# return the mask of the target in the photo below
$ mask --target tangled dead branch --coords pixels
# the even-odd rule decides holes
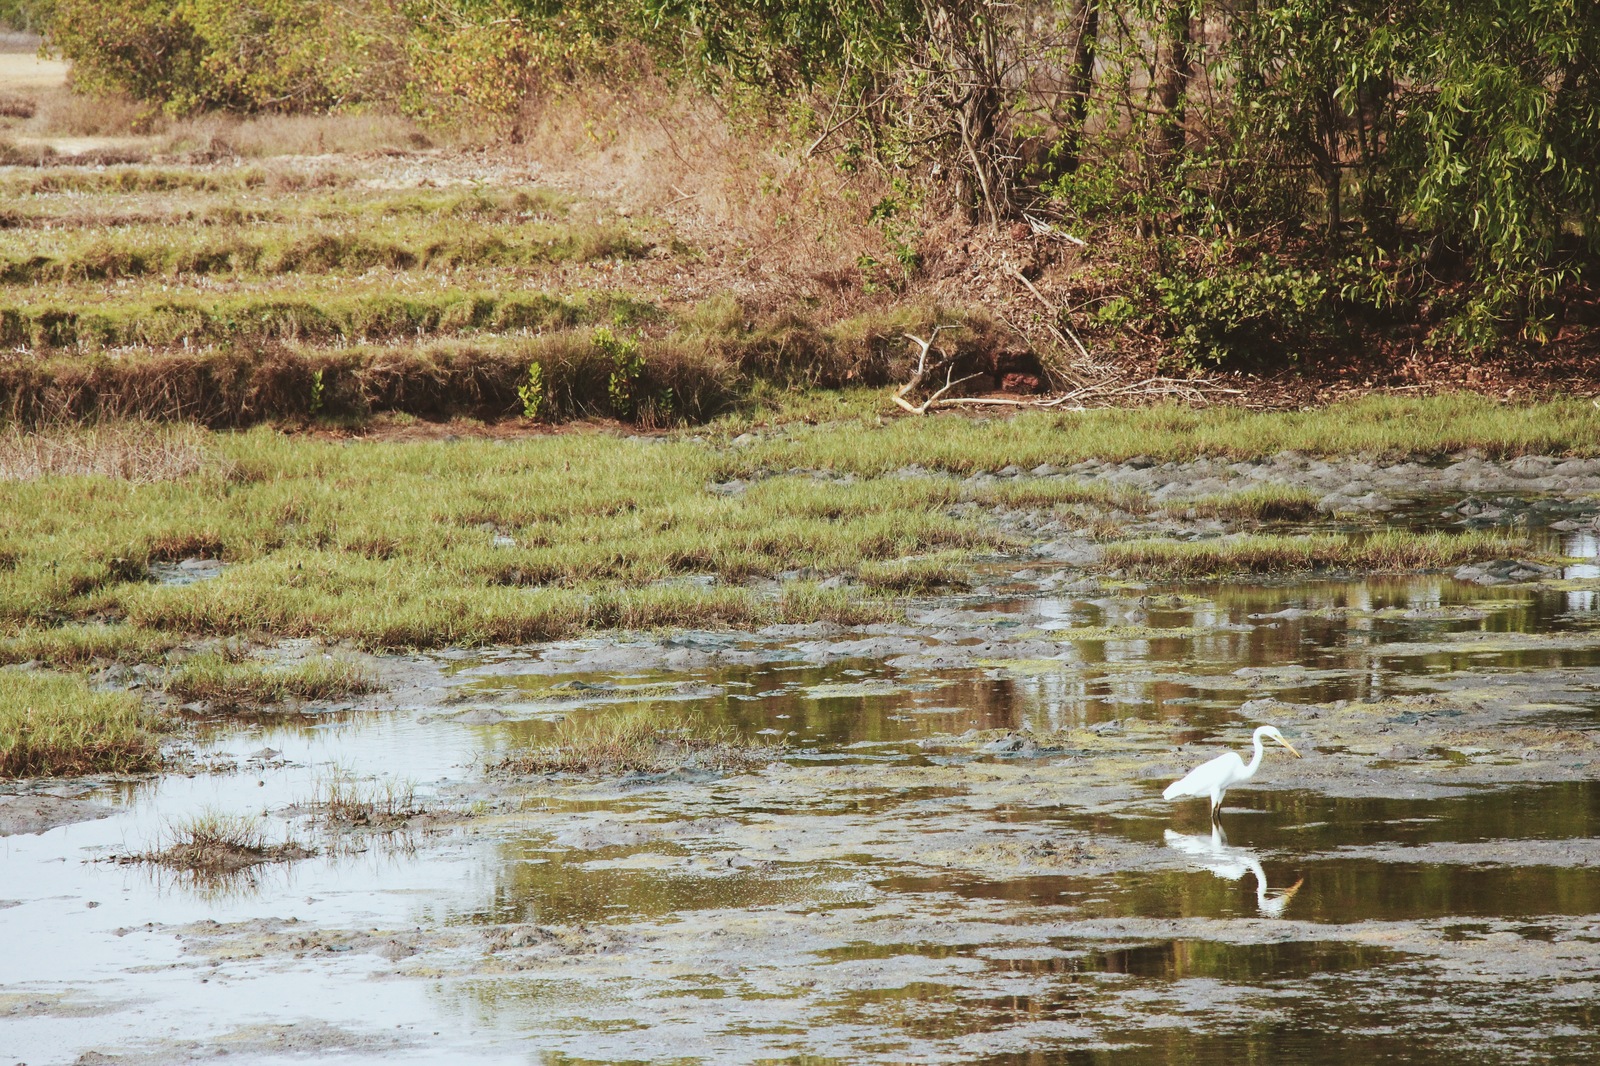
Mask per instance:
[[[1097,407],[1109,407],[1136,401],[1176,400],[1183,403],[1202,404],[1226,396],[1243,395],[1243,390],[1229,388],[1205,379],[1188,379],[1154,376],[1131,382],[1118,379],[1108,371],[1097,381],[1078,385],[1065,392],[1050,396],[1029,397],[949,396],[954,387],[981,375],[971,374],[956,378],[953,358],[934,346],[940,331],[954,327],[939,325],[926,339],[907,333],[902,335],[919,347],[918,360],[911,379],[894,391],[891,398],[900,407],[911,414],[922,415],[939,408],[974,407],[1006,407],[1032,409],[1084,410]],[[943,369],[945,382],[918,404],[910,398],[930,376],[936,378]],[[938,356],[930,364],[930,354]]]
[[[973,374],[957,379],[953,377],[955,368],[953,360],[941,352],[941,357],[931,368],[928,363],[929,355],[940,332],[951,327],[944,325],[936,325],[926,340],[908,333],[902,335],[918,345],[920,349],[916,368],[910,380],[893,394],[893,401],[908,412],[921,415],[940,403],[954,387],[977,376]],[[946,369],[946,383],[920,404],[913,404],[907,397],[918,388],[929,373],[935,373],[942,368]]]

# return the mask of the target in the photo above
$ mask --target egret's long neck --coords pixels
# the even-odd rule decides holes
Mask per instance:
[[[1258,768],[1263,756],[1262,733],[1258,730],[1253,734],[1254,750],[1253,757],[1245,767],[1244,776],[1247,778],[1254,775]]]
[[[1251,857],[1247,862],[1248,869],[1254,876],[1257,883],[1256,896],[1258,908],[1265,908],[1268,904],[1268,887],[1265,873],[1259,861]]]

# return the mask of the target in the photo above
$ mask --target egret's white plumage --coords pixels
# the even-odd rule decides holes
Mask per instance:
[[[1260,726],[1253,733],[1254,754],[1248,765],[1236,752],[1228,752],[1201,765],[1165,789],[1162,797],[1168,801],[1181,797],[1197,797],[1210,798],[1212,820],[1218,819],[1225,792],[1230,788],[1253,777],[1260,765],[1263,755],[1263,738],[1270,739],[1282,745],[1298,758],[1299,754],[1275,726]]]

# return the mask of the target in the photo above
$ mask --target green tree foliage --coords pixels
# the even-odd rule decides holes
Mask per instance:
[[[382,2],[344,4],[326,0],[151,0],[56,0],[47,40],[72,62],[74,86],[86,92],[122,94],[180,114],[210,108],[243,111],[307,111],[324,110],[381,96],[394,78],[394,56],[403,27],[398,14]]]
[[[434,123],[514,117],[528,94],[652,61],[717,92],[734,91],[810,122],[814,150],[838,150],[842,164],[882,166],[916,203],[954,203],[997,231],[1026,212],[1053,214],[1081,228],[1108,224],[1148,241],[1147,262],[1130,273],[1130,298],[1193,359],[1279,358],[1318,338],[1330,344],[1346,326],[1411,317],[1430,341],[1485,350],[1513,338],[1532,343],[1553,335],[1600,259],[1600,7],[1592,0],[1052,0],[308,0],[0,0],[0,12],[57,10],[50,37],[72,61],[80,88],[123,93],[178,112],[208,107],[292,111],[386,102]]]
[[[15,30],[29,32],[39,32],[46,28],[52,20],[54,4],[53,0],[0,0],[0,27],[8,27]]]

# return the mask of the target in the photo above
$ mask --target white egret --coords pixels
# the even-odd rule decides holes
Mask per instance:
[[[1279,918],[1304,882],[1303,878],[1288,888],[1276,891],[1270,890],[1257,853],[1247,848],[1229,847],[1226,835],[1220,825],[1213,824],[1211,837],[1179,834],[1170,829],[1165,830],[1164,837],[1167,846],[1192,857],[1217,877],[1235,882],[1249,872],[1256,879],[1256,903],[1261,917]]]
[[[1286,748],[1298,758],[1300,754],[1275,726],[1260,726],[1253,732],[1254,754],[1248,765],[1236,752],[1228,752],[1201,765],[1165,789],[1162,797],[1169,801],[1179,797],[1210,797],[1212,822],[1218,821],[1224,796],[1229,788],[1253,777],[1260,765],[1263,755],[1263,738],[1272,739]]]

